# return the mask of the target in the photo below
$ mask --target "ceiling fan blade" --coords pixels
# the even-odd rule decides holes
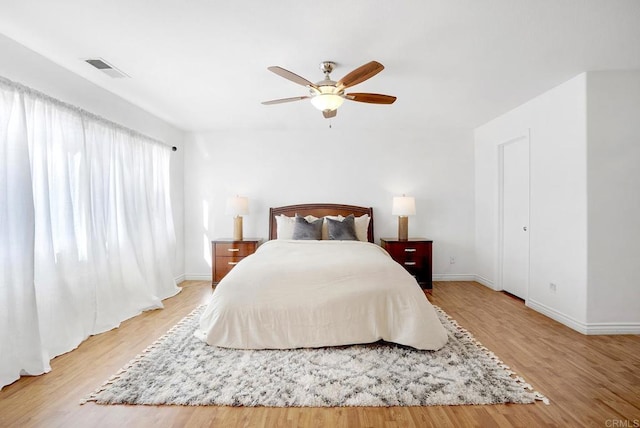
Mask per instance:
[[[292,72],[278,66],[271,66],[267,69],[278,75],[295,83],[306,86],[318,89],[317,85],[302,77]]]
[[[391,104],[396,101],[397,97],[388,95],[369,93],[350,93],[345,95],[345,98],[354,101],[367,103],[382,104]]]
[[[267,105],[277,104],[289,102],[297,101],[310,98],[309,96],[297,96],[299,97],[294,97],[279,99],[267,101],[262,102],[262,104]]]
[[[384,66],[376,61],[372,61],[359,67],[348,74],[338,81],[337,85],[338,87],[347,88],[353,86],[362,82],[372,77],[380,72],[384,69]]]
[[[328,119],[331,118],[336,117],[337,113],[337,109],[333,110],[327,110],[322,112],[324,117]]]

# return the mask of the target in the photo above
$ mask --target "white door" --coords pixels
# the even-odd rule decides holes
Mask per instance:
[[[502,145],[502,231],[502,288],[509,293],[526,300],[528,291],[529,273],[529,153],[529,144],[528,137],[522,137]]]

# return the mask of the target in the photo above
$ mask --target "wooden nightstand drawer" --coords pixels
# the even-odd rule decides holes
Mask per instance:
[[[232,239],[219,239],[212,241],[212,286],[221,281],[229,272],[234,267],[244,258],[254,253],[262,241],[261,239],[248,238],[241,241],[237,241]]]
[[[385,248],[390,254],[394,260],[404,265],[413,266],[417,265],[422,266],[424,265],[423,261],[426,255],[427,251],[424,245],[413,243],[398,242],[396,243],[387,244]]]
[[[410,274],[414,276],[421,287],[430,291],[432,288],[432,241],[420,238],[412,238],[405,241],[401,241],[393,238],[381,238],[381,246],[389,253],[392,258],[406,269]]]
[[[256,251],[257,246],[257,242],[234,242],[232,243],[216,243],[215,248],[215,257],[243,257],[252,254]]]
[[[218,282],[240,261],[245,257],[215,257],[215,273],[214,282]]]
[[[417,259],[413,259],[395,260],[409,270],[409,268],[416,269],[421,269],[425,264],[424,260],[419,258]]]

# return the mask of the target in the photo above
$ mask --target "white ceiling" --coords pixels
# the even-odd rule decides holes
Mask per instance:
[[[420,1],[342,0],[309,1],[297,0],[246,1],[180,0],[0,0],[0,32],[85,78],[187,131],[236,128],[313,129],[328,122],[306,101],[264,107],[260,101],[306,94],[306,89],[268,71],[267,66],[278,65],[315,82],[323,78],[317,64],[326,59],[339,63],[331,78],[335,80],[370,60],[377,60],[387,67],[382,73],[350,89],[354,92],[372,92],[395,95],[399,98],[392,106],[346,102],[332,121],[334,126],[372,128],[435,127],[475,127],[586,70],[640,69],[640,0],[424,0]],[[132,77],[128,79],[110,79],[81,60],[100,56]]]

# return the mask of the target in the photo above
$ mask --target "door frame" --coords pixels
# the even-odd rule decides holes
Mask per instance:
[[[528,182],[528,222],[527,227],[528,232],[527,259],[528,259],[526,280],[527,290],[525,301],[528,299],[528,293],[530,284],[531,262],[530,258],[531,250],[530,251],[531,241],[530,235],[531,227],[531,147],[530,129],[497,145],[498,168],[497,193],[497,226],[496,230],[497,234],[496,259],[496,290],[500,291],[504,290],[503,283],[504,232],[504,146],[525,140],[528,145],[528,159],[529,169],[528,173],[529,177]]]

